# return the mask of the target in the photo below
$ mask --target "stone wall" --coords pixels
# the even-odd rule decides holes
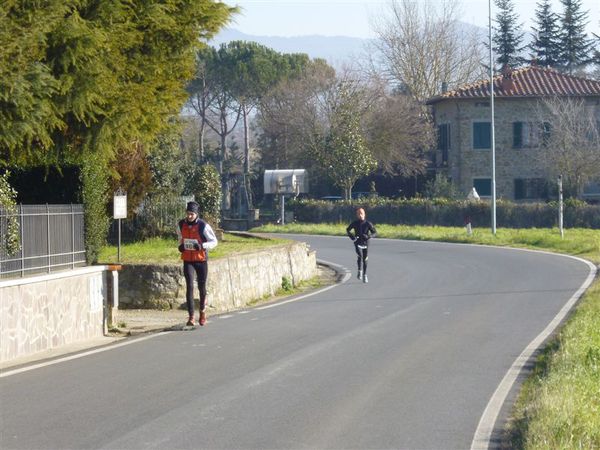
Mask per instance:
[[[254,300],[272,295],[281,288],[282,278],[286,277],[295,285],[316,275],[316,255],[314,251],[310,251],[305,243],[292,243],[209,261],[207,306],[214,312],[222,312],[240,308]],[[185,283],[181,265],[126,265],[119,275],[119,308],[178,308],[185,304]],[[197,287],[194,299],[198,299]]]
[[[83,340],[103,336],[105,323],[104,308],[107,297],[106,266],[96,266],[77,269],[46,275],[4,281],[0,281],[0,358],[1,362]]]

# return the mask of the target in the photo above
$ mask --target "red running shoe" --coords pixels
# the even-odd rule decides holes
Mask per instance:
[[[201,311],[199,317],[199,324],[200,326],[204,326],[206,322],[206,316],[204,311]]]

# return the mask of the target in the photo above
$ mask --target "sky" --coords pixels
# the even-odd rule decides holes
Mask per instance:
[[[374,20],[388,9],[389,0],[329,0],[325,1],[307,0],[300,1],[284,0],[225,0],[226,4],[239,6],[242,12],[234,17],[234,22],[229,26],[247,34],[266,36],[303,36],[307,35],[344,36],[367,38],[374,37],[373,26]],[[461,21],[488,28],[488,0],[459,0],[462,10]],[[538,0],[514,0],[515,10],[524,24],[524,31],[530,31],[534,14]],[[600,0],[582,0],[583,11],[589,11],[587,31],[600,34]],[[557,14],[563,10],[559,0],[551,0],[552,10]],[[492,1],[492,17],[496,16]]]

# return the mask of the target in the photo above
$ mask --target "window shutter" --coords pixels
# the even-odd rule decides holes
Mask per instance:
[[[473,124],[473,148],[478,149],[487,149],[491,148],[491,126],[489,122],[477,122]]]
[[[523,138],[522,140],[523,132],[522,134],[523,128],[523,123],[521,122],[513,122],[513,148],[522,148],[523,144]]]
[[[514,187],[515,191],[514,196],[515,196],[515,200],[523,199],[525,195],[524,188],[524,180],[522,179],[515,179],[514,182]]]

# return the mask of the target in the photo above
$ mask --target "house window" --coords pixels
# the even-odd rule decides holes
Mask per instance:
[[[514,179],[515,200],[547,198],[548,194],[548,185],[546,180],[542,178],[530,178],[526,179]]]
[[[548,143],[550,138],[551,126],[548,122],[539,123],[535,122],[513,122],[513,148],[528,148],[539,147],[541,143],[545,147]]]
[[[542,146],[546,147],[549,143],[551,138],[552,129],[552,125],[548,122],[543,122],[542,125]]]
[[[448,161],[448,154],[450,147],[450,124],[443,124],[438,126],[438,148],[441,152],[442,158],[442,164],[446,165]]]
[[[513,148],[524,148],[539,147],[540,127],[537,123],[531,122],[513,122]]]
[[[473,186],[476,190],[480,197],[485,197],[483,196],[491,197],[491,178],[473,178]]]
[[[491,126],[490,122],[473,122],[473,149],[491,149]]]

